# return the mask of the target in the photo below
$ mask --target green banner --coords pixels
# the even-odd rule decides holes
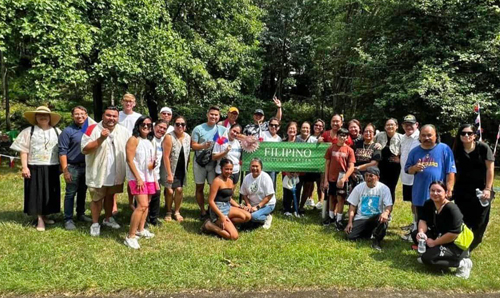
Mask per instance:
[[[243,152],[243,160],[242,171],[248,171],[249,169],[250,162],[253,158],[257,157],[261,159],[263,163],[263,171],[306,172],[324,172],[325,162],[324,156],[326,151],[330,145],[330,143],[302,143],[280,142],[261,142],[258,149],[252,153]]]

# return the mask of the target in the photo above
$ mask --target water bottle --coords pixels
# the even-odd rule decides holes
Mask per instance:
[[[479,200],[480,204],[484,207],[487,207],[489,204],[489,200],[483,200],[484,195],[482,191],[478,188],[476,188],[476,195]]]
[[[426,240],[424,238],[420,238],[418,242],[418,253],[422,254],[426,252]]]

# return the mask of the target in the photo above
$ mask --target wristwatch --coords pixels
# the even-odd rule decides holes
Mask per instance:
[[[260,207],[262,206],[258,205],[256,206],[257,210],[260,210],[262,208]]]

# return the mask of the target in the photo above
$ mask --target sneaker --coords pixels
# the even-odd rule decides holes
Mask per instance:
[[[119,229],[121,226],[115,221],[113,217],[110,217],[108,221],[107,222],[105,218],[103,221],[103,225],[109,227],[113,228],[114,229]]]
[[[293,215],[298,218],[302,217],[303,215],[300,213],[294,212]]]
[[[316,204],[315,204],[313,199],[312,198],[308,198],[310,199],[307,199],[305,204],[306,206],[315,207]]]
[[[334,223],[333,219],[328,216],[323,222],[323,224],[322,222],[323,226],[329,226],[333,221]]]
[[[263,226],[264,229],[268,229],[272,226],[271,225],[273,218],[271,214],[268,214]]]
[[[335,224],[335,229],[338,231],[343,231],[345,228],[342,222],[340,221],[335,221],[334,226]]]
[[[145,229],[142,231],[138,231],[136,232],[136,236],[140,237],[141,238],[150,239],[154,237],[155,235],[155,234],[150,232],[149,230]]]
[[[410,231],[412,230],[414,225],[413,224],[412,222],[411,224],[410,224],[406,226],[401,227],[401,229],[406,231]]]
[[[322,202],[318,202],[315,206],[316,209],[321,210],[322,210],[323,207],[323,203]]]
[[[135,249],[139,249],[140,247],[140,246],[137,240],[137,237],[131,238],[130,238],[127,236],[124,242],[125,245],[130,248]]]
[[[159,221],[155,219],[156,220],[151,220],[150,219],[149,224],[153,226],[160,227],[162,226],[162,223]]]
[[[100,225],[97,223],[95,223],[91,225],[90,230],[90,235],[96,237],[100,235]]]
[[[413,240],[411,234],[412,233],[408,233],[406,234],[402,236],[401,235],[401,239],[409,242],[413,242]]]
[[[382,251],[382,249],[380,245],[380,242],[379,241],[374,239],[371,246],[372,248],[378,251]]]
[[[294,216],[293,215],[293,214],[289,212],[285,212],[284,215],[288,217]]]
[[[91,217],[87,216],[83,214],[77,217],[78,222],[79,221],[84,222],[92,222],[92,221]]]
[[[417,260],[418,263],[423,264],[422,258],[420,257],[418,257]]]
[[[460,261],[459,267],[458,267],[455,275],[462,278],[467,279],[469,278],[471,270],[473,265],[471,259],[469,258],[465,258]]]
[[[64,225],[66,230],[75,230],[76,228],[75,224],[74,224],[73,220],[67,220]]]

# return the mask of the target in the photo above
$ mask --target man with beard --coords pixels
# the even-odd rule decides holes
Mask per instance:
[[[414,180],[412,190],[412,204],[416,207],[418,219],[421,219],[423,205],[430,197],[429,189],[430,185],[433,181],[442,181],[446,183],[447,189],[446,197],[451,199],[454,186],[456,169],[453,153],[449,146],[438,141],[436,128],[430,124],[422,126],[420,133],[420,146],[416,147],[410,151],[408,158],[405,165],[405,172],[414,176]]]
[[[113,202],[113,195],[123,192],[123,184],[125,179],[126,169],[126,144],[132,133],[125,127],[117,124],[119,115],[117,107],[109,107],[104,110],[101,122],[90,126],[82,137],[81,146],[82,153],[86,155],[86,183],[92,199],[91,205],[92,221],[93,223],[90,230],[91,236],[100,236],[100,226],[98,222],[103,205],[105,212],[105,218],[103,221],[103,225],[119,230],[120,226],[112,217]]]

